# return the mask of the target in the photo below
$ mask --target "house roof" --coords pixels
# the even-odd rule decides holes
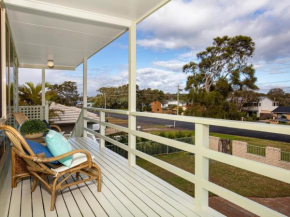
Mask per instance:
[[[271,112],[273,113],[290,113],[290,107],[284,107],[280,106],[278,107]]]
[[[40,0],[36,1],[24,0],[4,0],[19,62],[21,67],[26,68],[47,68],[47,60],[54,60],[55,69],[73,70],[82,63],[85,57],[90,57],[128,30],[132,24],[138,23],[171,0],[78,0]]]
[[[62,111],[63,111],[63,115],[62,112],[58,112],[59,118],[57,117],[51,118],[50,121],[56,124],[69,124],[76,123],[77,120],[80,114],[82,109],[72,106],[67,106],[60,104],[54,103],[54,102],[50,104],[50,109],[58,109]],[[88,111],[87,113],[88,117],[97,120],[99,120],[99,118],[97,114],[93,113]]]

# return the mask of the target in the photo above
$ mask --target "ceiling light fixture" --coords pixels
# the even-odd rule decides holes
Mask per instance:
[[[53,68],[54,67],[54,63],[53,60],[48,60],[47,64],[49,68]]]

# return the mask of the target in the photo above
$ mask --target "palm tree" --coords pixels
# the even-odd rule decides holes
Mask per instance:
[[[36,105],[41,105],[41,97],[42,85],[43,84],[39,83],[35,85],[31,82],[27,82],[23,85],[19,86],[19,96],[21,104]],[[45,84],[45,87],[49,87],[50,85],[47,81]]]

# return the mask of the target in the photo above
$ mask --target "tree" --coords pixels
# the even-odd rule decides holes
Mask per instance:
[[[198,63],[191,62],[183,66],[183,72],[189,73],[185,90],[189,90],[188,101],[192,103],[186,113],[186,114],[199,116],[221,118],[239,119],[241,115],[245,115],[241,113],[241,105],[234,103],[246,93],[252,92],[258,88],[255,84],[257,80],[253,66],[246,61],[252,56],[255,48],[255,44],[250,37],[244,36],[240,36],[230,37],[226,36],[214,38],[212,47],[207,47],[206,50],[197,54]],[[245,103],[242,99],[242,104]]]
[[[79,97],[78,91],[77,88],[77,83],[75,82],[69,81],[65,81],[65,82],[59,85],[58,84],[50,85],[49,88],[49,95],[52,101],[66,105],[71,106],[75,106]]]
[[[274,101],[278,101],[280,106],[290,106],[290,97],[289,93],[286,93],[283,89],[279,88],[274,88],[270,90],[267,94],[268,97]]]
[[[42,85],[43,84],[39,83],[35,85],[31,82],[27,82],[23,85],[19,86],[19,93],[20,105],[41,105],[42,100],[41,99]],[[45,83],[45,87],[49,87],[50,85],[49,83]]]

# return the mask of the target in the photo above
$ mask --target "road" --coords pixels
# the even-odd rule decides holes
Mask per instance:
[[[290,126],[289,129],[289,135],[283,135],[279,134],[269,133],[254,131],[238,129],[224,127],[214,126],[210,126],[210,132],[225,134],[240,136],[256,138],[274,141],[286,142],[290,143]],[[137,117],[137,126],[140,125],[173,125],[173,121],[154,118],[142,117]],[[195,124],[191,123],[183,122],[176,122],[176,127],[179,128],[186,130],[195,130]],[[116,114],[110,114],[110,117],[112,117],[120,119],[127,120],[127,116],[126,115]]]

